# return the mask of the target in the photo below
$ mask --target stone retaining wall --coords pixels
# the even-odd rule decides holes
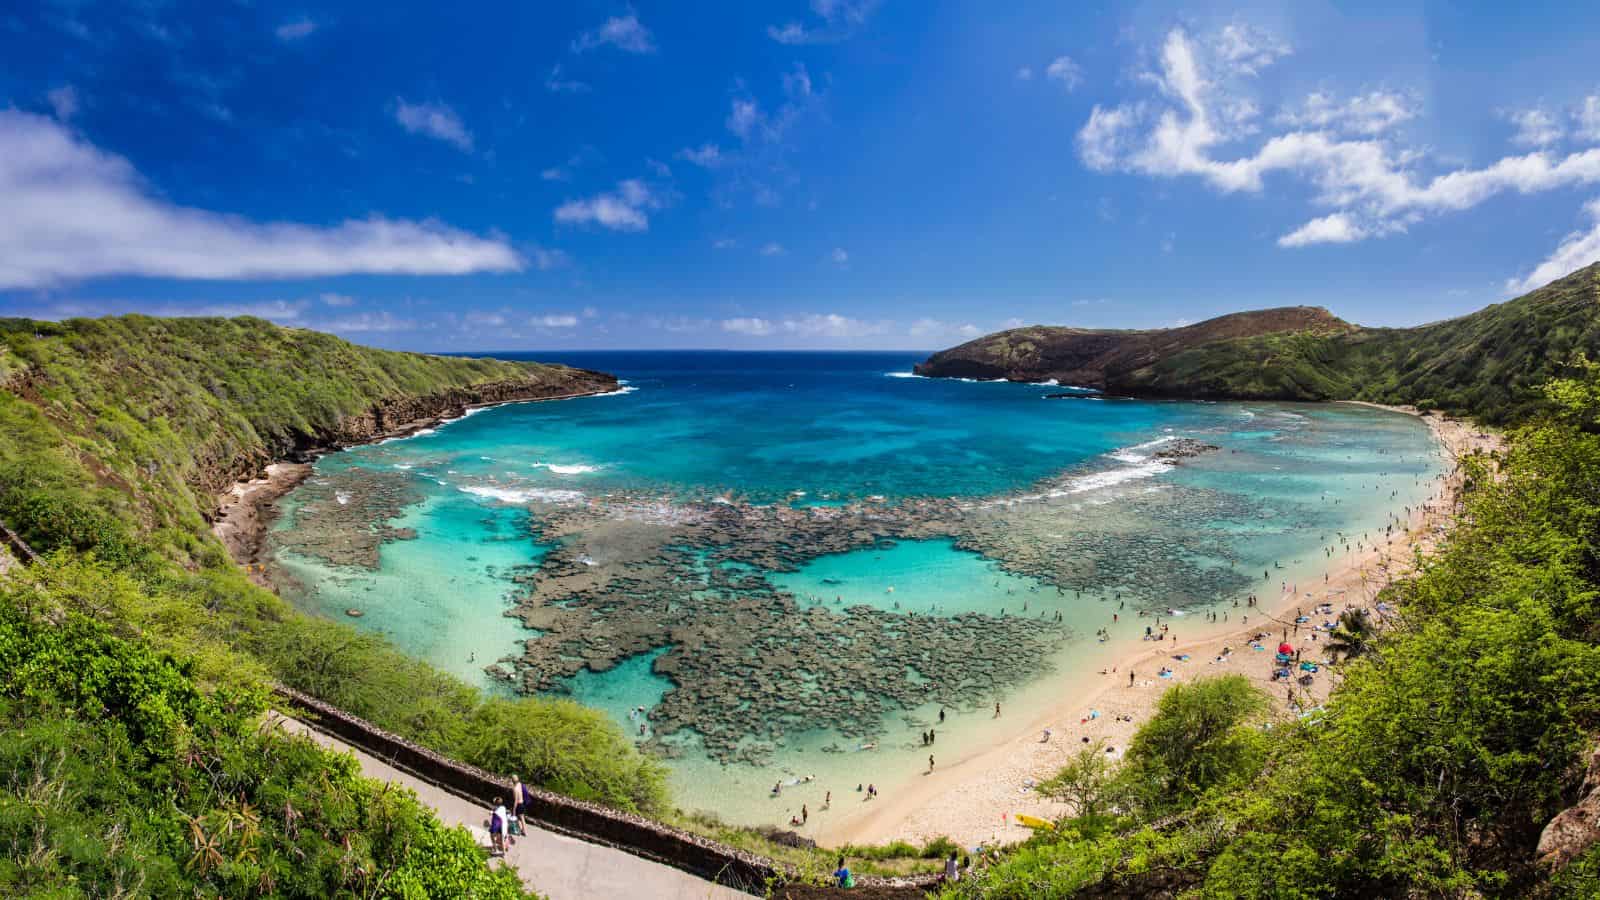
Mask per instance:
[[[785,893],[776,886],[795,877],[792,867],[639,816],[535,789],[536,803],[527,818],[546,829],[628,852],[730,887],[761,894],[773,889],[779,897]],[[475,803],[492,808],[495,797],[510,799],[511,782],[497,775],[450,759],[294,689],[278,685],[273,689],[282,703],[317,727],[382,760]],[[860,877],[856,881],[874,897],[920,898],[934,882],[934,875],[903,879]],[[852,896],[861,892],[837,891],[840,896]]]

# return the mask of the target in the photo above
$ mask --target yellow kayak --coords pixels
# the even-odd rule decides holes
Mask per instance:
[[[1049,831],[1053,831],[1055,827],[1053,823],[1037,817],[1025,814],[1017,814],[1014,819],[1018,824],[1036,830],[1041,829]]]

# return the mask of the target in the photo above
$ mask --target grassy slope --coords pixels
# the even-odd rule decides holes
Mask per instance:
[[[202,513],[213,503],[209,490],[293,447],[310,445],[375,405],[472,385],[527,379],[550,391],[595,380],[595,374],[558,367],[394,353],[358,347],[335,338],[248,319],[166,320],[134,317],[55,324],[12,320],[0,321],[0,364],[8,374],[0,399],[0,517],[41,552],[93,556],[138,579],[142,599],[117,615],[158,648],[194,659],[199,676],[209,684],[254,686],[273,677],[453,756],[571,794],[632,809],[661,809],[666,801],[662,771],[600,714],[569,703],[496,700],[397,651],[379,637],[297,612],[243,576],[211,533]]]
[[[1211,343],[1167,358],[1156,364],[1124,375],[1110,386],[1112,390],[1148,394],[1314,400],[1351,399],[1410,404],[1464,414],[1497,424],[1525,419],[1544,407],[1536,388],[1559,373],[1577,351],[1600,357],[1600,264],[1595,264],[1524,296],[1463,317],[1409,329],[1365,329],[1341,335],[1281,334]]]
[[[118,487],[126,508],[146,527],[178,526],[193,531],[197,513],[211,505],[210,495],[233,479],[333,432],[340,423],[370,410],[376,403],[495,382],[524,381],[557,385],[578,379],[577,371],[560,366],[418,355],[361,347],[322,333],[279,327],[258,319],[124,317],[56,323],[0,318],[0,376],[13,394],[33,403],[99,482]]]

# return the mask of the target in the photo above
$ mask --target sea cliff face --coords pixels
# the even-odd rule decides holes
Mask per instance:
[[[441,420],[458,417],[474,407],[588,395],[618,390],[616,376],[590,370],[561,367],[560,377],[555,379],[514,379],[447,389],[419,396],[406,396],[379,401],[363,412],[341,419],[325,432],[302,435],[301,439],[311,441],[311,447],[339,447],[363,443],[426,426]],[[285,457],[305,453],[306,446],[285,447]]]

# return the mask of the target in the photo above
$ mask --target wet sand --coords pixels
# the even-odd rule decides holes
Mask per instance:
[[[213,521],[212,531],[222,541],[237,564],[243,566],[253,581],[264,587],[272,587],[259,556],[272,515],[271,505],[311,475],[312,463],[278,462],[268,465],[263,477],[236,484],[231,490],[218,498],[218,511]]]
[[[1447,471],[1424,506],[1413,508],[1406,530],[1396,532],[1386,544],[1335,555],[1326,568],[1327,582],[1308,585],[1316,599],[1286,591],[1260,594],[1257,608],[1229,609],[1229,624],[1173,620],[1173,630],[1203,633],[1194,640],[1134,641],[1105,673],[1083,683],[1063,685],[1062,701],[1030,720],[1018,717],[1018,730],[1000,742],[959,759],[941,760],[939,768],[895,792],[881,796],[866,809],[823,826],[815,835],[825,845],[877,843],[897,839],[921,841],[943,834],[968,847],[983,843],[1023,841],[1032,832],[1014,823],[1018,813],[1050,819],[1070,812],[1069,805],[1035,796],[1028,785],[1051,775],[1088,741],[1103,740],[1118,759],[1137,727],[1149,718],[1165,688],[1212,674],[1243,673],[1273,700],[1275,715],[1294,715],[1286,691],[1292,692],[1296,708],[1310,708],[1325,699],[1330,688],[1330,670],[1324,666],[1307,689],[1292,682],[1272,682],[1273,653],[1285,630],[1306,659],[1321,662],[1326,634],[1309,642],[1310,629],[1349,606],[1371,608],[1378,590],[1411,567],[1415,552],[1429,553],[1448,524],[1460,478],[1453,461],[1474,451],[1499,448],[1499,439],[1464,421],[1423,415],[1445,455]],[[1316,615],[1313,610],[1332,593],[1333,615]],[[1251,650],[1249,637],[1264,630],[1263,651]],[[1295,629],[1296,608],[1313,618]],[[1358,404],[1416,415],[1415,409]],[[1172,678],[1157,677],[1162,665],[1175,670]],[[1225,646],[1233,650],[1224,662],[1215,661]],[[1249,615],[1249,624],[1234,624],[1240,615]],[[1045,728],[1053,731],[1048,743],[1041,739]],[[1092,708],[1099,717],[1085,721]],[[1174,659],[1188,653],[1188,662]]]

